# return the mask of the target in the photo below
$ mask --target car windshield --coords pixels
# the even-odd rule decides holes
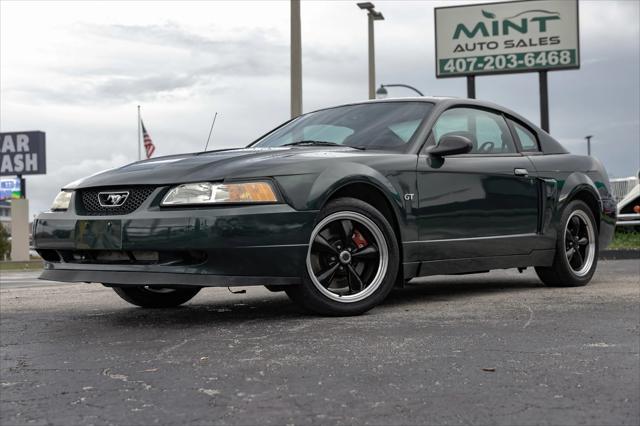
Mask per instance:
[[[431,103],[413,101],[409,102],[389,102],[362,104],[338,107],[306,114],[288,123],[263,137],[252,145],[256,147],[305,146],[325,146],[338,145],[364,149],[398,150],[403,148],[412,138],[422,121],[427,117],[433,106]]]

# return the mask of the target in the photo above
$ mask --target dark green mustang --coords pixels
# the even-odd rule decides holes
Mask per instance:
[[[393,287],[418,276],[483,272],[493,269],[534,267],[541,280],[549,286],[578,286],[587,284],[595,272],[599,249],[610,243],[617,214],[606,171],[597,159],[568,153],[556,140],[516,113],[493,104],[465,99],[422,98],[363,102],[307,113],[278,127],[245,148],[220,150],[158,158],[99,173],[68,185],[58,194],[50,211],[40,215],[34,223],[34,244],[46,263],[41,279],[74,282],[97,282],[113,288],[124,300],[143,307],[174,307],[191,299],[203,286],[263,285],[274,291],[282,291],[308,310],[327,315],[361,314],[381,302]]]

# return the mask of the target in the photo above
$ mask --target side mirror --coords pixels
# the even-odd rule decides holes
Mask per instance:
[[[444,156],[469,153],[473,148],[473,144],[469,139],[463,136],[455,135],[450,135],[443,137],[438,145],[427,148],[426,152],[432,155],[441,157]]]

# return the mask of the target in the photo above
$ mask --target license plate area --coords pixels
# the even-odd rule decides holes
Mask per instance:
[[[75,230],[75,247],[78,249],[103,250],[120,250],[122,247],[122,225],[120,220],[77,220]]]

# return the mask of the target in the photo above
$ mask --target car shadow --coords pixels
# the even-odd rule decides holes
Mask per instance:
[[[486,275],[444,276],[421,278],[412,281],[401,288],[395,288],[381,305],[390,306],[408,304],[423,301],[454,301],[460,299],[466,299],[493,293],[521,292],[545,287],[536,277],[515,275],[507,277]]]
[[[198,324],[237,325],[245,325],[249,323],[275,323],[289,321],[293,319],[303,320],[308,319],[325,319],[329,321],[334,319],[305,312],[287,298],[284,293],[268,293],[252,294],[250,287],[248,293],[232,298],[226,296],[222,299],[215,299],[218,295],[206,295],[206,289],[191,302],[181,307],[168,309],[142,309],[134,307],[128,307],[111,311],[103,317],[115,326],[124,326],[167,327],[172,328]],[[463,299],[468,299],[493,293],[516,292],[525,292],[543,287],[537,279],[525,276],[497,277],[485,276],[481,278],[472,278],[467,276],[463,278],[457,277],[432,277],[413,282],[402,288],[394,289],[381,305],[383,307],[392,307],[418,303],[427,304],[431,301],[453,301]],[[374,309],[364,315],[378,315],[382,311]]]

